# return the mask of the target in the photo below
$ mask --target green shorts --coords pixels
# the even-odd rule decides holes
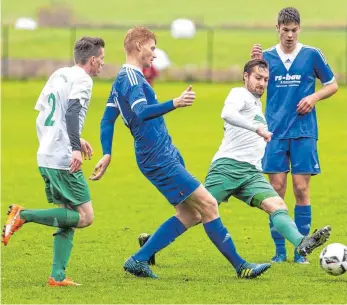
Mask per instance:
[[[259,170],[254,166],[246,162],[242,162],[227,158],[221,158],[212,163],[205,181],[205,187],[214,197],[219,203],[223,202],[227,202],[231,195],[237,198],[251,206],[255,206],[259,208],[263,200],[272,197],[279,197],[277,193]]]
[[[70,174],[68,170],[52,169],[51,168],[39,167],[39,170],[44,180],[45,184],[45,190],[48,202],[58,204],[67,204],[71,206],[77,206],[90,201],[91,199],[89,189],[87,183],[81,170],[78,171],[72,174]]]

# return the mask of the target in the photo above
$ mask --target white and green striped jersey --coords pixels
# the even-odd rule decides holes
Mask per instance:
[[[37,161],[39,166],[43,167],[59,169],[69,169],[69,164],[72,157],[72,149],[67,131],[65,117],[69,104],[69,99],[78,99],[82,107],[79,113],[79,133],[81,134],[85,119],[89,103],[91,98],[93,82],[90,76],[80,67],[74,66],[59,69],[52,74],[43,89],[37,101],[35,108],[39,113],[36,122],[37,135],[39,140],[39,148],[37,154]]]
[[[267,129],[267,124],[262,109],[261,101],[252,94],[245,87],[240,87],[232,89],[226,99],[223,112],[232,111],[228,109],[236,110],[242,117],[252,130],[235,126],[232,125],[225,121],[224,124],[224,137],[218,151],[214,156],[212,162],[221,158],[228,158],[254,165],[257,169],[261,170],[261,160],[263,157],[265,151],[266,141],[255,132],[256,128],[262,125]],[[230,117],[232,117],[234,113],[230,113]]]

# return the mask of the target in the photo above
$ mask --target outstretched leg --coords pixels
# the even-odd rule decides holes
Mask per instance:
[[[316,231],[311,235],[306,237],[301,234],[292,218],[288,215],[286,206],[283,200],[279,197],[271,197],[262,201],[261,208],[270,215],[272,221],[278,232],[279,232],[290,242],[296,247],[299,254],[305,256],[311,253],[313,250],[326,242],[330,236],[331,230],[330,226],[326,226]]]
[[[186,201],[179,204],[180,205],[175,206],[176,211],[176,215],[170,218],[159,227],[136,253],[132,257],[128,259],[124,266],[125,271],[141,277],[150,277],[155,278],[157,277],[148,266],[148,261],[156,253],[163,249],[171,243],[189,228],[199,222],[201,218],[200,213],[195,209],[187,205]]]
[[[199,211],[202,217],[202,222],[205,230],[210,239],[218,249],[234,267],[239,277],[244,278],[254,278],[259,276],[272,266],[269,264],[249,264],[237,253],[235,245],[230,234],[223,224],[219,216],[217,200],[201,185],[189,198],[189,203]]]

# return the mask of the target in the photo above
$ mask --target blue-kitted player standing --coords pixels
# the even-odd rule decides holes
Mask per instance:
[[[279,34],[280,42],[271,48],[263,51],[260,45],[254,45],[251,54],[252,58],[263,58],[269,63],[270,71],[265,115],[269,130],[273,133],[272,140],[267,146],[263,160],[263,171],[269,174],[270,182],[279,195],[284,198],[287,185],[287,175],[290,170],[292,176],[294,193],[296,201],[295,210],[295,222],[301,234],[307,236],[310,230],[312,217],[309,193],[310,177],[320,173],[320,167],[316,143],[318,139],[316,111],[315,106],[318,101],[325,99],[336,93],[338,86],[333,73],[323,53],[318,49],[298,42],[298,37],[300,30],[300,15],[297,9],[290,6],[281,10],[278,15],[277,30]],[[271,234],[276,246],[276,253],[272,260],[274,262],[281,262],[286,260],[285,239],[274,227],[270,219],[270,226]],[[298,263],[308,263],[307,259],[295,251],[294,261]],[[317,78],[324,86],[315,92],[315,86]]]

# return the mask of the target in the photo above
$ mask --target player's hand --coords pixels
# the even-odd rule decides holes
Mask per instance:
[[[73,150],[75,151],[72,151],[72,159],[70,163],[69,169],[70,173],[74,173],[80,170],[81,166],[83,162],[82,160],[82,156],[81,151],[77,150]]]
[[[111,161],[111,155],[107,154],[106,153],[99,161],[95,167],[93,172],[91,176],[88,178],[91,180],[99,180],[104,174],[107,168]]]
[[[262,50],[262,48],[260,44],[254,44],[250,54],[252,59],[262,59],[263,55]]]
[[[259,136],[263,137],[266,142],[270,142],[272,137],[272,133],[267,130],[263,127],[258,127],[256,131],[256,132]]]
[[[185,107],[189,106],[193,106],[192,105],[195,99],[195,93],[196,92],[192,91],[192,85],[190,85],[181,95],[180,97],[174,99],[173,102],[175,108]]]
[[[84,159],[85,161],[88,158],[90,160],[93,154],[93,150],[91,145],[85,140],[81,138],[80,137],[81,148],[82,156]]]
[[[311,112],[317,102],[317,99],[312,95],[305,97],[298,103],[297,108],[297,112],[302,115],[306,114],[307,113]]]

